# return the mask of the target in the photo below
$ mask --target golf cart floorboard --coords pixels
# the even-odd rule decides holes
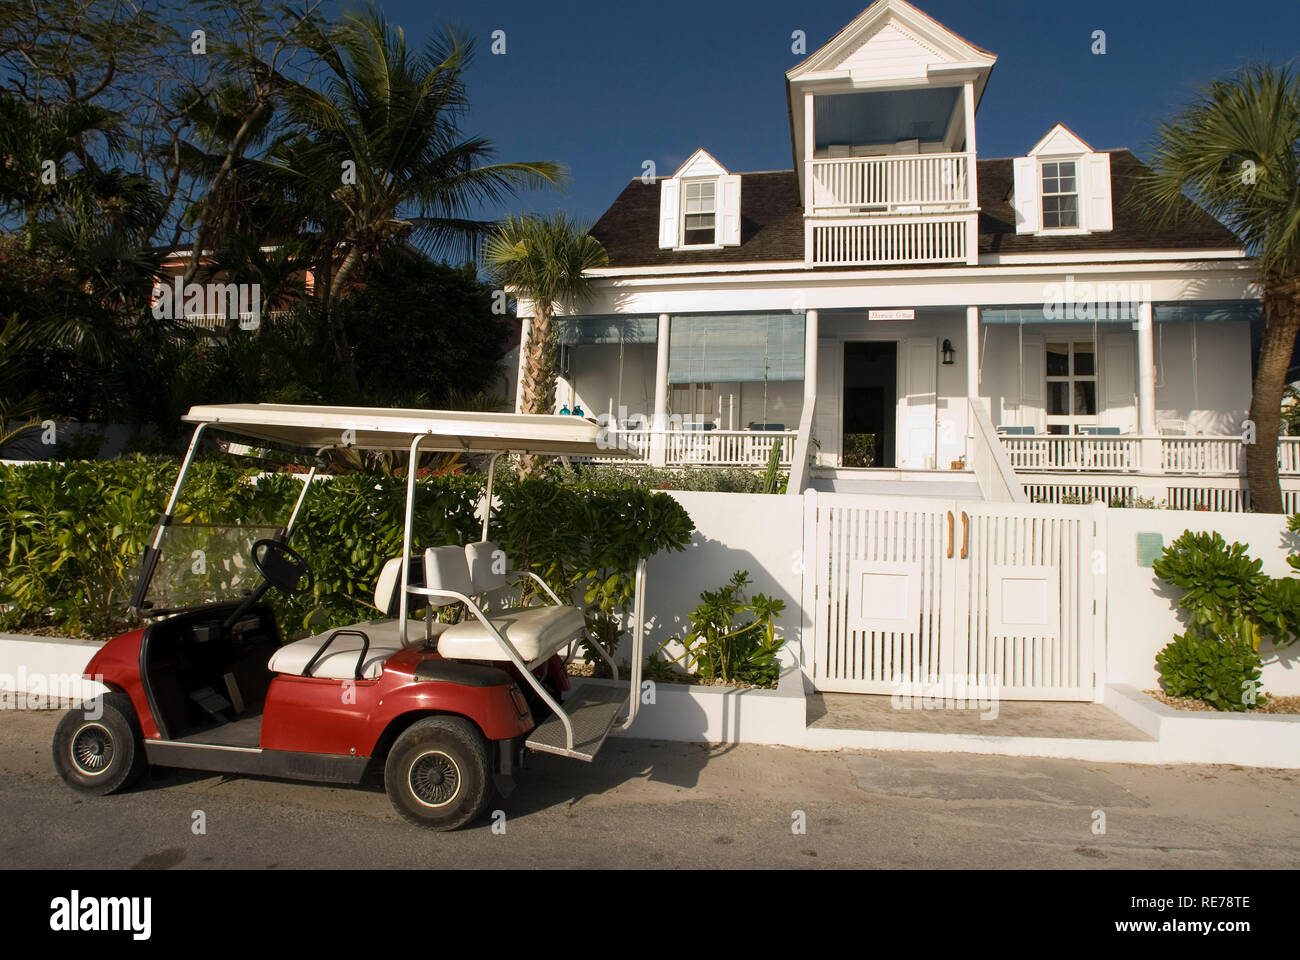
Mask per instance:
[[[232,747],[255,748],[259,745],[262,720],[260,708],[256,714],[244,716],[233,722],[206,724],[201,728],[175,738],[176,742]]]
[[[574,732],[574,750],[567,749],[566,730],[559,717],[554,715],[548,718],[529,735],[526,744],[531,749],[591,762],[601,748],[615,721],[628,703],[629,687],[584,684],[562,705],[573,726]]]

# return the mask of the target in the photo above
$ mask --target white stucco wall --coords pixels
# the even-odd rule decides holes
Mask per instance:
[[[689,546],[683,553],[659,553],[647,565],[646,604],[647,621],[646,648],[651,652],[668,638],[684,636],[690,629],[689,612],[699,604],[700,592],[720,588],[737,569],[750,572],[749,594],[761,592],[784,601],[787,609],[778,623],[785,637],[798,639],[800,629],[802,577],[799,561],[802,548],[803,498],[786,496],[674,491],[670,493],[687,510],[697,527]]]
[[[1137,565],[1137,533],[1162,534],[1165,547],[1188,529],[1198,532],[1218,531],[1229,543],[1237,541],[1247,545],[1249,555],[1263,561],[1263,571],[1273,576],[1294,575],[1285,560],[1289,548],[1284,519],[1280,516],[1157,510],[1113,509],[1107,511],[1108,540],[1107,557],[1107,625],[1108,629],[1107,682],[1129,684],[1140,689],[1156,689],[1159,677],[1154,658],[1158,652],[1186,628],[1176,606],[1180,591],[1166,587],[1149,568]],[[1269,648],[1262,650],[1264,661],[1264,690],[1277,695],[1300,695],[1300,642],[1280,651]]]

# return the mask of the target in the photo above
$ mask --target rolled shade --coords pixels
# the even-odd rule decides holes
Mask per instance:
[[[1153,318],[1155,322],[1185,322],[1260,321],[1263,317],[1261,300],[1239,300],[1237,301],[1190,301],[1158,303],[1154,305]]]
[[[557,342],[564,345],[591,344],[648,344],[657,342],[658,316],[635,316],[607,315],[603,316],[566,317],[556,319]]]
[[[800,381],[804,378],[804,316],[800,314],[673,315],[670,329],[669,383]]]
[[[1026,324],[1134,322],[1138,320],[1137,303],[1103,300],[1104,290],[1099,287],[1095,297],[1084,309],[1056,306],[1049,309],[1039,305],[986,306],[980,308],[980,322],[988,325],[1011,324]],[[1259,300],[1238,300],[1234,301],[1193,301],[1161,302],[1153,304],[1153,321],[1158,322],[1189,322],[1256,321],[1262,318],[1262,306]]]

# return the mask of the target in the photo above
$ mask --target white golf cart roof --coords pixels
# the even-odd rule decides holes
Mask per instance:
[[[511,414],[411,409],[270,404],[211,404],[192,407],[183,421],[206,425],[243,436],[310,449],[349,447],[378,450],[408,450],[416,436],[422,437],[420,451],[508,452],[560,456],[590,456],[615,457],[627,455],[612,443],[599,442],[605,429],[592,421],[576,416]]]

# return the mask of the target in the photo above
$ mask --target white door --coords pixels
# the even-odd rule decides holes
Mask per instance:
[[[897,465],[905,469],[934,469],[936,464],[937,370],[937,340],[933,338],[913,338],[902,341],[902,386],[898,414]]]

